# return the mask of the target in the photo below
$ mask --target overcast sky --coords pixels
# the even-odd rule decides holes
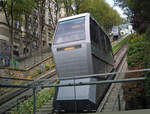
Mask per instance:
[[[127,17],[127,16],[123,14],[123,10],[117,6],[114,7],[112,6],[114,5],[114,1],[112,0],[104,0],[112,7],[114,8],[113,9],[117,10],[117,11],[120,15],[122,17]]]

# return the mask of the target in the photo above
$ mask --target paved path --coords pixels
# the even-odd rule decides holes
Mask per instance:
[[[108,112],[117,111],[119,110],[118,101],[118,92],[120,92],[120,98],[121,110],[125,110],[125,101],[123,99],[123,91],[122,86],[121,88],[122,83],[113,83],[110,88],[111,88],[111,91],[107,93],[109,93],[107,98],[106,102],[103,107],[102,112]],[[127,64],[128,63],[124,62],[120,68],[121,70],[118,72],[122,72],[127,70]],[[120,74],[116,76],[115,80],[118,79],[122,79],[124,78],[124,74]],[[126,57],[125,59],[124,61],[126,61]]]
[[[53,109],[52,105],[53,101],[53,99],[50,100],[46,103],[39,109],[37,110],[36,114],[51,114],[51,113]]]

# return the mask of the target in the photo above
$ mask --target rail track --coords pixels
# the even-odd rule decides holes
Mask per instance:
[[[8,111],[9,110],[13,107],[17,105],[17,100],[21,98],[26,99],[31,96],[32,96],[32,89],[24,88],[26,89],[18,88],[16,89],[15,89],[8,94],[5,95],[0,98],[0,114],[2,114]],[[32,80],[34,81],[33,82],[29,82],[26,84],[31,84],[35,81],[37,81],[43,79],[48,79],[56,77],[56,71],[55,69],[50,72],[51,71],[49,71],[43,74],[37,78]],[[39,83],[41,84],[45,83],[43,82]],[[53,83],[51,82],[46,82],[49,83]]]
[[[8,95],[3,98],[0,98],[0,114],[4,113],[11,109],[13,107],[17,105],[16,101],[17,101],[18,98],[22,98],[24,96],[32,96],[32,90],[30,89],[14,89],[16,90],[12,92]],[[118,69],[125,55],[126,51],[125,46],[126,48],[127,43],[124,44],[124,45],[120,47],[117,51],[114,52],[114,58],[116,62],[115,63],[115,69]],[[39,110],[38,109],[37,114],[51,114],[52,112],[51,113],[52,109],[52,100],[50,100],[49,103],[46,104],[46,107],[44,104],[44,108],[47,108],[44,110]],[[56,70],[51,71],[53,72],[47,72],[43,75],[42,75],[38,78],[33,81],[37,81],[43,79],[49,79],[54,77],[55,75],[56,77]],[[40,82],[43,83],[45,82]]]
[[[127,42],[118,49],[114,52],[115,66],[116,71],[121,71],[119,70],[120,68],[121,66],[122,68],[122,62],[126,61],[125,60],[125,58],[127,46],[128,43]],[[57,113],[53,112],[53,105],[52,107],[53,102],[52,104],[53,100],[52,98],[50,101],[49,99],[49,102],[43,105],[41,109],[37,110],[36,114],[55,114]],[[110,94],[111,89],[112,91],[112,83],[108,90],[105,96],[104,97],[104,98],[100,103],[99,107],[97,111],[98,112],[102,111],[103,108],[107,102],[108,97]],[[116,75],[114,79],[116,79],[117,76]],[[76,114],[74,113],[68,113],[71,114]],[[66,113],[61,113],[64,114]],[[60,112],[59,114],[61,114]],[[66,114],[68,114],[67,112]]]
[[[116,99],[118,90],[119,88],[120,90],[120,84],[116,83],[118,84],[114,84],[115,83],[111,84],[111,85],[102,101],[99,106],[97,110],[97,112],[114,111],[110,109],[114,107],[112,106],[115,105],[111,102],[116,102],[112,100]],[[121,71],[126,70],[127,66],[126,61],[126,54],[127,44],[129,43],[125,43],[124,45],[115,52],[115,61],[117,58],[117,56],[120,56],[119,60],[116,62],[115,66],[116,72],[123,72]],[[114,79],[115,80],[121,78],[123,78],[124,75],[121,75],[117,74]],[[115,93],[116,95],[114,95],[114,91]],[[109,106],[109,111],[108,109]]]

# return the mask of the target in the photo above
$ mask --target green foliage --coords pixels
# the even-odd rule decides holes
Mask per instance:
[[[38,72],[34,72],[30,75],[33,77],[36,77],[38,74]]]
[[[135,67],[141,65],[139,66],[143,66],[144,51],[146,47],[145,43],[146,43],[142,35],[137,35],[139,34],[135,35],[132,35],[129,41],[128,50],[128,60],[127,58],[128,63],[128,67]]]
[[[150,24],[149,25],[150,17],[149,13],[150,7],[149,8],[150,4],[150,0],[115,0],[118,5],[123,7],[123,8],[127,14],[131,14],[129,16],[131,17],[134,27],[139,33],[143,33],[148,29]]]
[[[145,45],[144,60],[143,58],[144,62],[144,67],[146,68],[150,68],[150,28],[148,29],[147,30],[144,36],[145,42],[146,42]],[[145,84],[146,90],[146,96],[150,97],[150,71],[146,72],[145,71],[145,76],[147,79]]]
[[[74,0],[60,0],[60,4],[64,6],[63,7],[65,10],[66,16],[72,16],[70,15],[74,14],[74,9],[73,11],[72,5],[74,4]]]
[[[108,31],[109,30],[111,29],[113,25],[119,25],[121,23],[121,19],[118,13],[112,8],[103,0],[83,0],[83,3],[82,1],[79,7],[79,13],[83,13],[88,12],[92,14],[92,15],[103,28]]]
[[[41,74],[42,72],[41,68],[40,70],[39,68],[37,71],[37,74]]]
[[[38,109],[45,103],[49,101],[47,100],[49,100],[53,97],[55,92],[55,88],[51,88],[49,89],[45,89],[40,92],[36,94],[36,108]],[[18,111],[16,106],[12,111],[12,114],[33,114],[33,97],[30,98],[22,103],[20,104],[19,109]]]
[[[133,35],[131,38],[129,42],[128,57],[128,63],[129,67],[135,67],[140,65],[142,66],[144,65],[144,61],[145,55],[144,57],[145,51],[145,50],[147,47],[147,40],[145,40],[144,35],[140,35],[136,34],[138,35]]]
[[[128,53],[127,57],[128,55],[127,61],[128,63],[128,67],[137,68],[135,67],[146,68],[150,68],[150,39],[149,41],[150,37],[150,29],[148,29],[146,33],[142,35],[132,35],[129,41]],[[147,79],[145,82],[145,84],[146,96],[150,96],[150,72],[144,72],[144,74]]]
[[[55,65],[52,57],[50,60],[50,69],[52,69],[56,66]]]
[[[74,14],[83,13],[88,12],[92,14],[92,15],[98,22],[106,31],[107,32],[109,32],[111,29],[113,25],[119,25],[121,23],[121,19],[119,15],[116,10],[115,10],[108,5],[105,1],[106,0],[60,0],[61,5],[65,10],[66,16],[70,16]],[[74,9],[72,6],[72,5],[75,7]]]
[[[14,68],[18,68],[18,63],[19,65],[18,61],[15,60],[11,60],[10,63],[11,67]]]
[[[12,19],[11,15],[13,15],[13,19],[16,20],[22,20],[22,16],[27,13],[30,14],[31,12],[31,11],[35,5],[35,4],[34,0],[9,0],[5,1],[2,1],[4,2],[0,4],[1,9],[3,10],[0,10],[6,13],[4,14],[8,14],[4,16],[7,16],[5,17],[10,19],[10,16]]]
[[[127,42],[130,37],[129,35],[128,37],[122,40],[112,47],[113,52],[117,51],[117,49],[118,49],[126,42]]]
[[[38,75],[42,73],[42,71],[43,70],[39,69],[35,71],[31,74],[32,77],[36,77]]]
[[[50,66],[45,65],[45,69],[46,71],[50,70]]]
[[[25,14],[29,14],[31,13],[34,6],[34,0],[1,0],[0,3],[0,12],[2,12],[5,16],[7,26],[8,24],[10,34],[10,38],[9,40],[10,44],[10,48],[11,60],[13,60],[13,44],[14,40],[12,39],[14,39],[13,32],[14,26],[14,22],[17,21],[22,22]]]

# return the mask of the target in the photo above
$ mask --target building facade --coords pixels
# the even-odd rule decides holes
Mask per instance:
[[[30,55],[35,52],[38,51],[39,45],[41,42],[39,42],[38,33],[39,35],[38,28],[39,30],[38,15],[38,11],[35,7],[34,9],[30,15],[23,15],[23,21],[19,22],[20,21],[15,21],[14,23],[14,27],[13,31],[14,35],[13,37],[14,39],[13,46],[14,44],[13,49],[14,57],[18,58],[23,57]],[[56,18],[54,11],[49,12],[48,5],[50,5],[50,7],[55,7],[55,4],[53,3],[48,3],[48,0],[46,0],[44,7],[45,7],[42,11],[42,24],[43,22],[42,28],[42,44],[43,49],[49,48],[49,44],[50,44],[52,39],[54,30],[53,31],[49,25],[52,23],[52,18]],[[7,51],[9,47],[9,43],[10,35],[9,28],[8,28],[4,13],[1,13],[0,16],[0,58],[6,51],[10,56],[10,51]],[[0,59],[0,64],[4,62],[1,62],[4,60]]]
[[[5,16],[3,13],[0,13],[0,67],[6,65],[7,64],[8,65],[9,56],[10,56],[9,50],[8,46],[9,48],[9,29],[6,23]]]

